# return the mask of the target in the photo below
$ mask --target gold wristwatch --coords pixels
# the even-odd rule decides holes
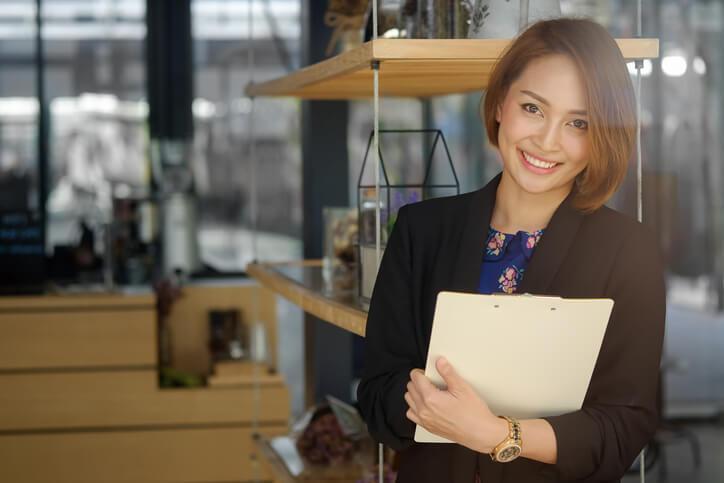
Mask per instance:
[[[519,457],[522,451],[522,440],[520,424],[513,418],[502,416],[498,416],[508,421],[509,427],[509,433],[506,439],[495,447],[490,454],[492,460],[501,463],[506,463],[514,460]]]

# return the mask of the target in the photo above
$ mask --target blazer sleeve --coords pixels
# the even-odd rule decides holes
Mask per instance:
[[[660,416],[657,402],[659,387],[659,372],[665,328],[666,296],[664,273],[654,237],[638,223],[628,236],[619,253],[609,280],[607,293],[614,299],[614,306],[582,409],[568,414],[545,418],[553,427],[557,443],[557,463],[546,467],[545,472],[552,473],[561,481],[599,482],[620,479],[630,467],[642,449],[652,438],[658,426]]]
[[[371,298],[366,327],[365,342],[365,365],[357,393],[361,413],[373,438],[396,450],[404,449],[413,443],[414,423],[405,417],[408,407],[404,397],[410,371],[419,365],[419,353],[416,341],[413,312],[413,298],[411,284],[412,271],[411,236],[408,217],[408,207],[404,206],[398,212],[398,216],[383,255]]]

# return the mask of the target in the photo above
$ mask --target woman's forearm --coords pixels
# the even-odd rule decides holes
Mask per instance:
[[[528,419],[520,421],[523,441],[521,456],[530,459],[549,464],[555,464],[557,461],[557,446],[555,433],[551,425],[545,419]]]

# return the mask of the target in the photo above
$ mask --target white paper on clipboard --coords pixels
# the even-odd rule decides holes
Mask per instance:
[[[443,291],[438,294],[425,373],[439,388],[445,384],[434,366],[438,356],[445,356],[458,373],[475,388],[487,403],[493,413],[523,419],[564,414],[581,408],[586,394],[614,303],[612,299],[570,299],[552,296],[492,294],[488,295]],[[443,443],[450,441],[429,432],[418,425],[415,432],[415,441]]]

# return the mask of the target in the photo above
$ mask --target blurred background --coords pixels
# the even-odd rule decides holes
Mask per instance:
[[[336,53],[328,50],[334,29],[322,20],[335,1],[287,0],[0,0],[0,292],[0,330],[7,330],[0,352],[0,434],[0,480],[60,481],[21,465],[30,450],[70,480],[79,473],[101,482],[105,469],[148,459],[150,475],[176,481],[271,481],[272,470],[256,459],[240,470],[235,464],[257,453],[249,435],[266,426],[270,434],[286,433],[288,424],[331,395],[352,405],[363,358],[361,338],[313,318],[285,299],[259,288],[244,270],[255,259],[270,262],[324,257],[324,207],[360,207],[363,202],[359,184],[373,124],[372,101],[303,101],[292,97],[251,99],[244,93],[248,83],[279,77]],[[724,136],[724,0],[643,0],[642,37],[659,38],[659,57],[642,63],[643,221],[654,229],[667,265],[668,309],[662,377],[663,425],[649,456],[649,481],[724,482],[724,166],[721,153]],[[440,129],[447,143],[447,155],[433,170],[434,180],[446,179],[446,158],[454,167],[461,193],[479,189],[501,170],[496,152],[488,145],[478,114],[481,93],[418,99],[383,98],[380,103],[381,128],[399,130]],[[636,37],[636,1],[561,0],[562,14],[593,17],[618,38]],[[626,183],[608,205],[636,217],[636,171],[633,162]],[[385,162],[394,167],[419,142],[390,140]],[[99,324],[72,325],[90,314],[115,320],[115,331],[90,337]],[[119,308],[147,318],[135,336],[128,323],[116,320]],[[73,458],[85,450],[99,458],[82,472]],[[72,330],[83,336],[76,349],[62,347]],[[141,470],[126,469],[117,474],[131,481],[145,478]],[[382,25],[380,35],[400,36],[402,27]],[[89,404],[100,414],[89,419],[77,415]],[[152,400],[136,395],[140,387],[160,393]],[[379,2],[398,12],[405,2]],[[178,468],[169,471],[163,458],[172,458]],[[68,318],[49,323],[42,314]]]

